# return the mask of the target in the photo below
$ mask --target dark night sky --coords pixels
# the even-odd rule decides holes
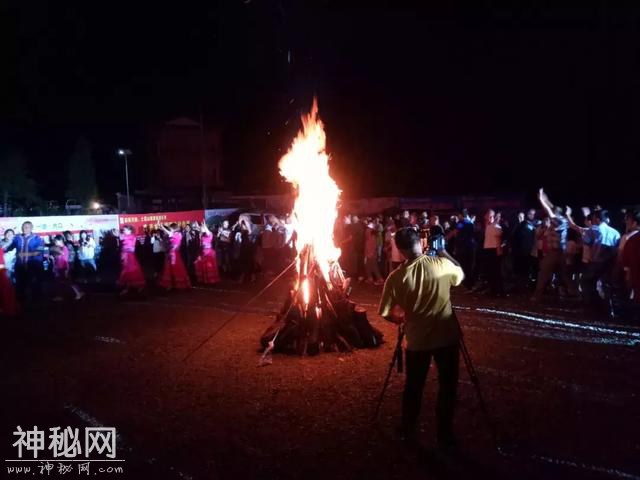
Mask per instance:
[[[231,189],[273,188],[278,182],[277,160],[297,129],[300,110],[308,108],[313,94],[318,94],[321,116],[326,124],[333,171],[344,191],[353,194],[418,195],[499,192],[534,192],[539,185],[546,185],[552,197],[610,202],[637,200],[640,119],[638,115],[640,29],[638,12],[613,10],[610,2],[584,3],[580,9],[541,6],[544,2],[476,2],[472,10],[455,1],[438,8],[383,7],[371,2],[264,0],[221,0],[200,5],[192,2],[5,2],[1,8],[4,58],[0,94],[0,143],[23,149],[46,197],[61,196],[65,186],[53,179],[60,174],[78,136],[85,136],[93,142],[103,196],[122,186],[122,171],[112,151],[122,144],[143,155],[144,131],[151,124],[182,114],[197,116],[201,108],[207,121],[223,127],[227,185]],[[136,187],[145,186],[141,161],[133,171]]]

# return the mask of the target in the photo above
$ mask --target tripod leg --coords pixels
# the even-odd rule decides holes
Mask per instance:
[[[460,347],[465,365],[471,382],[475,389],[479,405],[488,427],[493,441],[496,448],[500,451],[497,430],[492,418],[490,415],[486,406],[480,385],[479,379],[462,335],[460,336]]]
[[[396,348],[394,352],[391,363],[390,363],[384,383],[380,394],[378,398],[373,418],[374,421],[378,419],[381,406],[383,402],[384,396],[388,387],[388,386],[392,372],[397,360],[396,358],[398,353]]]
[[[387,389],[394,366],[398,365],[398,371],[400,374],[403,370],[403,354],[402,345],[404,338],[404,330],[402,325],[398,325],[398,336],[397,341],[388,370],[382,390],[379,396],[374,414],[373,421],[377,420],[384,396]]]

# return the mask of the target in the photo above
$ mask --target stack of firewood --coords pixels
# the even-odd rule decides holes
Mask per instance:
[[[383,342],[383,334],[369,323],[365,310],[349,300],[349,280],[345,278],[337,261],[332,264],[324,273],[316,261],[311,248],[307,246],[298,257],[298,276],[274,323],[265,331],[261,338],[261,344],[265,349],[273,341],[273,351],[280,352],[296,353],[300,355],[317,355],[322,349],[326,352],[350,351],[354,348],[374,348]]]

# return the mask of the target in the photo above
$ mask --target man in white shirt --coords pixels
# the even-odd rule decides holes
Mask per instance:
[[[84,272],[87,268],[91,269],[91,273],[95,273],[97,269],[95,261],[95,257],[96,241],[84,230],[79,233],[79,241],[77,254],[81,269]]]
[[[620,241],[620,235],[618,231],[608,225],[609,218],[607,210],[598,210],[593,212],[592,219],[593,225],[596,229],[592,229],[593,235],[585,240],[585,244],[589,245],[591,250],[591,261],[587,270],[583,278],[583,294],[585,301],[589,304],[596,305],[600,302],[597,293],[597,284],[599,279],[602,283],[607,299],[610,294],[610,288],[612,280],[611,276],[618,252],[618,248]]]

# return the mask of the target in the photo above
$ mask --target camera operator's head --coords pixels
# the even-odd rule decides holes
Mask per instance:
[[[420,241],[420,235],[414,228],[402,228],[395,233],[395,242],[397,247],[406,258],[412,258],[422,255],[422,247]]]

